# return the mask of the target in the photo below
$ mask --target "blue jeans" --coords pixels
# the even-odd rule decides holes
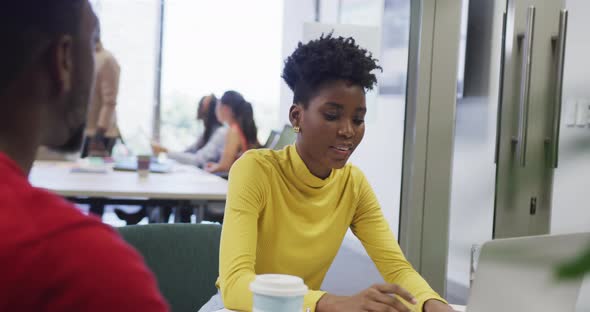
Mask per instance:
[[[224,309],[224,304],[223,304],[221,295],[218,291],[217,295],[216,293],[203,307],[202,306],[198,312],[213,312]]]

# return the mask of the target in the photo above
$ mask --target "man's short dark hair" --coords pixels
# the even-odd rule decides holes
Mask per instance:
[[[48,48],[54,38],[61,35],[68,34],[78,38],[83,3],[88,0],[0,0],[0,37],[2,48],[0,48],[0,94],[24,69],[41,56],[44,51]]]
[[[307,107],[309,100],[323,84],[339,80],[344,80],[361,87],[366,91],[372,89],[377,81],[373,70],[381,68],[369,52],[358,45],[353,38],[333,37],[331,33],[304,44],[300,42],[297,48],[285,62],[282,78],[294,93],[293,103],[299,103]]]

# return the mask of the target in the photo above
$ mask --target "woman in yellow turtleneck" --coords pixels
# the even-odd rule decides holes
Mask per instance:
[[[299,46],[286,61],[282,77],[294,92],[294,100],[288,116],[297,134],[296,144],[279,151],[257,150],[247,152],[234,164],[230,172],[228,194],[220,250],[220,276],[217,284],[225,307],[230,310],[251,311],[252,297],[249,287],[256,274],[275,273],[295,275],[303,278],[310,290],[304,299],[305,311],[411,311],[444,312],[452,310],[429,286],[406,260],[383,215],[379,204],[369,184],[361,171],[346,161],[364,137],[365,91],[372,88],[377,81],[372,71],[380,68],[368,52],[357,45],[353,39],[328,35]],[[323,292],[319,288],[340,246],[348,228],[358,237],[388,284],[376,285],[354,296],[338,296]],[[212,309],[210,304],[201,310],[207,312]]]

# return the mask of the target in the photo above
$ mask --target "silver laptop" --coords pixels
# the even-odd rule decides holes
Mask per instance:
[[[501,312],[519,311],[550,312],[587,311],[579,306],[579,296],[583,278],[566,281],[559,281],[556,277],[556,269],[560,264],[572,260],[590,245],[590,233],[573,234],[542,236],[497,240],[488,242],[483,245],[479,259],[474,281],[467,307],[467,312]]]

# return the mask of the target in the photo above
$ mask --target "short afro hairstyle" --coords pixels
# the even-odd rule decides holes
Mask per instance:
[[[322,34],[320,38],[304,44],[299,42],[298,47],[285,61],[282,77],[294,94],[293,103],[307,107],[310,99],[324,84],[339,80],[344,80],[361,87],[366,91],[372,89],[378,80],[373,72],[377,69],[382,70],[377,59],[373,58],[371,53],[359,46],[352,37],[334,37],[331,33],[326,35]]]

